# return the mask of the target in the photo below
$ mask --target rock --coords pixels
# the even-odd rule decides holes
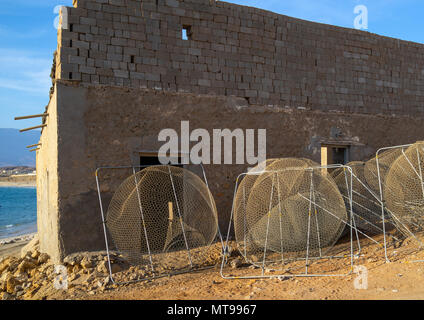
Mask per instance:
[[[82,267],[80,265],[76,265],[72,268],[71,272],[75,274],[82,270]]]
[[[103,284],[104,288],[105,287],[110,283],[111,283],[110,277],[108,276],[104,279]]]
[[[1,263],[0,264],[0,275],[7,269],[8,269],[9,266],[11,262],[12,258],[10,256],[9,258],[3,259]]]
[[[39,248],[39,238],[37,233],[32,240],[26,245],[21,249],[21,258],[23,258],[29,253],[33,254],[32,253],[37,250],[38,252]]]
[[[80,279],[80,275],[75,273],[73,274],[69,277],[69,281],[73,281],[78,279],[79,277]]]
[[[9,276],[6,281],[6,292],[10,293],[8,294],[13,294],[15,291],[16,286],[18,286],[20,284],[19,281],[16,280],[16,278],[10,275]]]
[[[100,273],[108,274],[106,273],[110,272],[108,270],[108,265],[107,261],[101,261],[97,266],[96,270]]]
[[[235,259],[230,262],[230,266],[234,269],[239,268],[242,264],[241,260],[239,259]]]
[[[33,251],[31,255],[31,258],[35,259],[39,259],[38,258],[40,254],[40,253],[37,249]]]
[[[93,268],[93,265],[91,261],[86,257],[84,257],[81,261],[80,263],[83,268],[85,269],[89,269]]]
[[[17,268],[20,273],[26,273],[28,269],[29,270],[36,268],[36,264],[32,262],[27,260],[23,260],[19,265],[18,268]]]
[[[37,261],[39,265],[42,264],[46,263],[50,259],[49,255],[45,253],[41,253],[38,257],[38,260]]]
[[[0,300],[13,300],[13,296],[10,294],[6,292],[4,292],[0,294]]]
[[[66,257],[65,257],[63,261],[65,265],[69,265],[73,266],[80,263],[83,259],[84,257],[83,255],[79,253],[75,253],[75,254],[70,255]]]
[[[23,290],[21,290],[16,293],[16,297],[20,297],[24,295],[25,293],[25,291]]]

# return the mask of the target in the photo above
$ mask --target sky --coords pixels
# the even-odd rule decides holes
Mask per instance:
[[[72,0],[1,0],[0,15],[0,128],[22,128],[40,124],[40,119],[20,121],[14,121],[14,116],[28,115],[42,113],[49,100],[49,89],[51,85],[50,74],[53,56],[57,43],[56,36],[57,32],[53,25],[57,14],[53,12],[55,7],[59,5],[72,6]],[[416,42],[424,43],[424,0],[418,0],[271,0],[228,0],[227,2],[256,7],[282,14],[302,19],[350,28],[354,28],[354,20],[359,15],[354,13],[354,8],[359,5],[365,5],[368,10],[368,31],[374,33]]]

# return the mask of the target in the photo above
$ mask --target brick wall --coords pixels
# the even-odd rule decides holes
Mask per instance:
[[[424,116],[424,45],[380,36],[365,32],[309,22],[254,8],[206,0],[74,0],[74,8],[68,8],[68,30],[59,30],[56,78],[86,83],[204,94],[235,96],[246,98],[251,105],[275,105],[306,108],[316,110],[377,114]],[[189,40],[182,40],[182,30],[188,28]]]

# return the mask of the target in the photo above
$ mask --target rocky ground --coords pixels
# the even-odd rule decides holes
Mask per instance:
[[[121,299],[209,299],[220,300],[243,299],[247,300],[266,299],[424,299],[424,262],[416,262],[424,259],[424,251],[417,251],[416,244],[410,239],[395,247],[389,247],[389,257],[393,262],[385,263],[384,252],[380,246],[372,244],[363,247],[360,257],[353,260],[355,265],[365,266],[368,271],[368,289],[357,290],[354,285],[357,274],[337,277],[317,277],[300,278],[282,277],[271,279],[250,279],[224,280],[220,274],[220,255],[217,249],[204,261],[210,268],[202,271],[120,285],[114,284],[108,276],[108,264],[105,252],[79,253],[66,257],[64,263],[67,273],[68,286],[66,290],[60,289],[61,279],[55,272],[55,267],[47,255],[39,252],[36,238],[23,248],[20,257],[6,257],[0,260],[0,298],[4,300],[15,299],[32,300],[57,299],[87,300],[92,299],[112,300]],[[137,267],[128,265],[122,257],[113,254],[111,267],[115,281],[132,281],[152,277],[149,265]],[[244,264],[237,250],[233,250],[223,275],[236,277],[256,275],[260,274],[260,269]],[[344,274],[350,272],[350,256],[339,259],[318,262],[311,271],[318,273],[333,273]],[[269,270],[269,275],[279,275]]]

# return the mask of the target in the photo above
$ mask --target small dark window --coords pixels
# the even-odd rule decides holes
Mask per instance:
[[[69,79],[72,80],[73,76],[72,72],[70,72],[69,75]]]
[[[134,64],[135,60],[135,56],[132,55],[131,58],[131,63]]]
[[[189,26],[185,25],[184,27],[183,25],[182,34],[182,39],[185,40],[191,40],[191,36],[192,34],[191,30],[191,26]]]
[[[140,163],[141,169],[151,166],[157,166],[162,165],[159,159],[159,158],[158,154],[153,154],[147,153],[149,154],[141,154],[140,159]],[[175,157],[175,162],[171,163],[172,166],[182,167],[185,166],[181,164],[182,162],[182,158],[180,154],[178,157]]]
[[[323,166],[335,164],[339,164],[344,165],[350,162],[349,148],[350,150],[349,146],[339,146],[323,145],[321,148],[321,163]]]
[[[70,32],[73,32],[73,24],[70,24]]]
[[[348,163],[348,149],[344,147],[334,147],[336,148],[332,148],[332,152],[333,164],[343,164],[343,165]]]

